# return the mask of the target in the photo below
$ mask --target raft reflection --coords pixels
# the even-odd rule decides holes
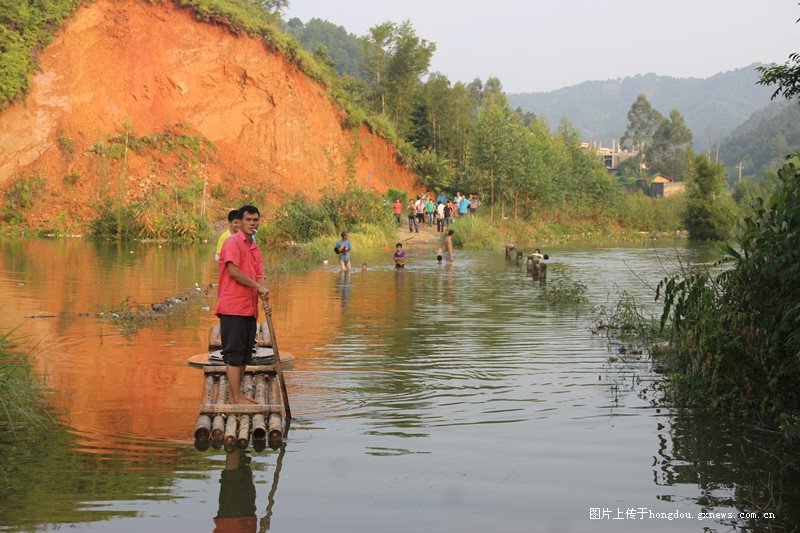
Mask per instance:
[[[250,465],[252,458],[246,454],[246,450],[234,446],[226,448],[225,467],[220,476],[219,508],[216,515],[213,519],[215,526],[214,533],[254,533],[258,525],[258,533],[269,532],[282,464],[285,451],[285,445],[279,448],[265,514],[259,522],[256,515],[256,490]]]

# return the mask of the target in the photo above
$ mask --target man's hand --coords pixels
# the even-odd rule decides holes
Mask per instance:
[[[260,297],[264,300],[268,300],[269,298],[269,290],[265,287],[263,285],[259,285],[257,288],[258,293]]]

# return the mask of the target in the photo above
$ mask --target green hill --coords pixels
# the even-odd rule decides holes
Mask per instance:
[[[772,89],[755,84],[760,75],[755,71],[756,64],[715,75],[705,79],[658,76],[652,73],[615,80],[591,81],[545,93],[520,93],[507,95],[513,107],[545,117],[553,128],[565,115],[580,131],[585,140],[594,140],[610,147],[612,139],[619,139],[625,131],[627,124],[627,112],[639,94],[644,93],[653,106],[666,116],[674,107],[680,111],[694,135],[695,149],[704,153],[709,136],[712,143],[729,134],[755,112],[769,103]]]
[[[741,162],[743,166],[743,175],[761,179],[768,173],[777,169],[783,164],[784,157],[800,148],[800,106],[796,102],[776,101],[755,113],[721,142],[720,159],[725,163],[731,179],[738,175],[737,165]]]

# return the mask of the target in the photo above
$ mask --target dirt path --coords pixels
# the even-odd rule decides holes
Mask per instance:
[[[436,231],[436,226],[428,226],[426,223],[419,228],[419,233],[415,232],[411,233],[408,230],[407,218],[403,217],[403,223],[397,228],[397,242],[402,242],[405,249],[414,248],[420,249],[422,248],[436,250],[442,248],[442,243],[445,233],[440,233]]]

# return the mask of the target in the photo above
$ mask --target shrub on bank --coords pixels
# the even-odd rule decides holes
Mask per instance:
[[[474,216],[466,217],[456,218],[450,228],[454,230],[453,240],[453,244],[458,247],[468,250],[500,250],[504,245],[505,241],[499,229],[486,219],[481,217]]]
[[[797,386],[800,381],[800,286],[797,282],[800,277],[800,167],[796,156],[779,171],[780,187],[768,200],[756,199],[750,215],[741,221],[733,245],[722,246],[723,258],[719,266],[726,267],[720,274],[706,270],[688,271],[665,279],[659,284],[657,296],[663,300],[662,327],[668,331],[671,345],[664,357],[670,368],[677,393],[687,400],[724,406],[757,414],[794,436],[800,436],[800,397]]]

